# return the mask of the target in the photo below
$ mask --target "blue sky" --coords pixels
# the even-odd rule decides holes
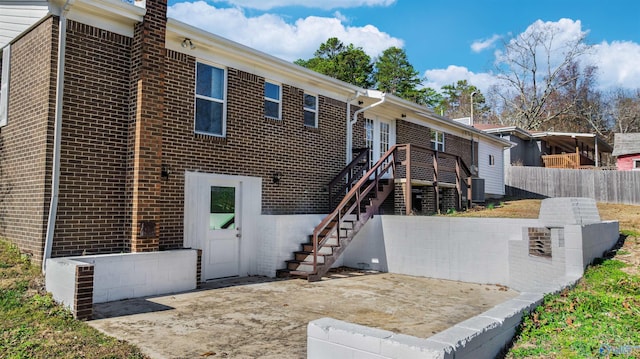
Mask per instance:
[[[602,89],[618,87],[640,89],[640,0],[582,0],[544,0],[540,1],[496,0],[471,1],[466,0],[185,0],[169,0],[169,16],[279,57],[292,61],[298,58],[310,58],[321,42],[334,35],[346,43],[353,43],[374,57],[389,46],[404,47],[412,64],[427,80],[426,85],[436,88],[463,78],[484,90],[493,82],[492,64],[502,42],[512,36],[523,32],[536,21],[549,22],[566,34],[587,32],[587,41],[596,46],[587,60],[599,66],[599,84]]]

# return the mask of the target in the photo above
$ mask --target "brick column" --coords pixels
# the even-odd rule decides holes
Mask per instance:
[[[93,310],[93,294],[94,272],[94,266],[91,264],[81,266],[77,266],[75,276],[75,290],[73,314],[76,319],[83,320],[89,320],[92,318]]]
[[[167,0],[147,0],[146,5],[147,12],[142,23],[136,24],[132,47],[131,90],[131,121],[129,129],[129,174],[128,178],[131,200],[131,252],[155,251],[159,250],[159,229],[160,213],[159,204],[161,184],[163,112],[164,107],[165,65],[166,48],[165,44]]]

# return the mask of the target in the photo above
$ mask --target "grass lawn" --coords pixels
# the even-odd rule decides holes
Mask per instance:
[[[128,344],[107,336],[90,327],[83,322],[73,319],[69,312],[53,302],[52,297],[44,292],[43,278],[38,267],[31,264],[27,256],[21,255],[17,248],[0,238],[0,358],[145,358],[138,349]]]
[[[566,290],[559,294],[545,296],[545,303],[524,319],[512,347],[508,353],[506,358],[582,358],[605,357],[636,358],[640,357],[640,206],[632,206],[608,204],[597,204],[603,220],[616,219],[620,221],[620,226],[624,239],[623,246],[612,253],[610,258],[598,260],[586,270],[584,277],[573,290]],[[497,217],[522,217],[537,218],[541,201],[527,200],[499,203],[481,210],[458,214],[462,216]]]

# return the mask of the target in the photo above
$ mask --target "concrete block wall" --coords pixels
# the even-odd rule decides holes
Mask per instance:
[[[389,272],[403,274],[480,283],[509,284],[509,241],[523,241],[522,230],[523,226],[537,226],[540,222],[530,219],[504,219],[404,216],[378,216],[379,224],[369,222],[356,237],[343,255],[345,265],[358,268],[360,263],[371,263],[375,259],[386,266]],[[368,226],[378,226],[379,229],[366,231]]]
[[[259,252],[257,258],[257,274],[274,277],[277,269],[285,268],[285,261],[293,258],[293,252],[302,249],[301,244],[309,241],[309,235],[313,233],[314,228],[322,221],[325,215],[315,214],[308,215],[261,215],[258,233]]]
[[[82,314],[95,303],[99,303],[129,298],[164,294],[191,290],[196,288],[197,269],[197,250],[174,250],[155,252],[115,254],[47,259],[46,289],[53,294],[54,299],[68,307],[75,313]],[[92,278],[91,292],[87,280],[90,273]],[[90,293],[91,303],[86,302],[87,293]]]

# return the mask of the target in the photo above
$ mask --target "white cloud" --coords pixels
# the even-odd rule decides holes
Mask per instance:
[[[592,64],[598,66],[597,86],[602,90],[620,87],[630,89],[640,88],[640,44],[629,41],[614,41],[612,42],[604,42],[594,45],[592,49],[579,59],[583,65]],[[427,79],[426,86],[439,90],[443,85],[451,84],[464,79],[476,86],[485,94],[492,85],[500,82],[491,72],[474,73],[466,67],[451,65],[444,69],[433,69],[427,70],[423,73]],[[584,30],[579,20],[561,19],[555,22],[545,22],[538,20],[530,25],[525,31],[517,36],[525,36],[538,29],[552,30],[554,34],[552,47],[554,55],[550,61],[555,64],[559,61],[566,46],[579,38],[588,34],[588,30]],[[493,46],[501,36],[495,35],[489,39],[476,41],[471,47],[476,53]],[[496,61],[506,54],[499,47],[494,53]]]
[[[491,86],[499,81],[491,73],[475,73],[469,70],[465,67],[451,65],[444,69],[437,69],[427,70],[424,75],[427,79],[425,86],[438,90],[440,90],[442,86],[455,83],[460,80],[467,80],[469,84],[476,86],[481,91],[486,94]]]
[[[255,17],[247,17],[240,8],[217,8],[203,1],[191,2],[176,3],[168,8],[168,16],[202,29],[286,60],[291,61],[301,58],[306,59],[312,57],[315,50],[330,37],[337,37],[346,44],[352,43],[356,46],[362,47],[367,54],[373,57],[392,46],[403,47],[404,43],[401,39],[395,38],[371,25],[360,27],[344,26],[340,20],[336,18],[310,16],[296,20],[293,24],[287,23],[281,16],[266,14]]]
[[[490,48],[494,47],[495,43],[502,37],[499,35],[495,34],[490,38],[481,40],[477,40],[472,43],[471,47],[472,51],[478,53]]]
[[[640,44],[628,41],[615,41],[611,43],[603,42],[594,46],[593,54],[589,55],[589,60],[598,66],[598,82],[601,89],[620,87],[632,89],[640,88],[640,55]]]
[[[328,9],[346,8],[350,8],[366,6],[389,6],[395,3],[397,0],[213,0],[215,1],[228,3],[238,7],[255,9],[260,10],[269,10],[274,8],[290,6],[298,6],[310,8]]]

